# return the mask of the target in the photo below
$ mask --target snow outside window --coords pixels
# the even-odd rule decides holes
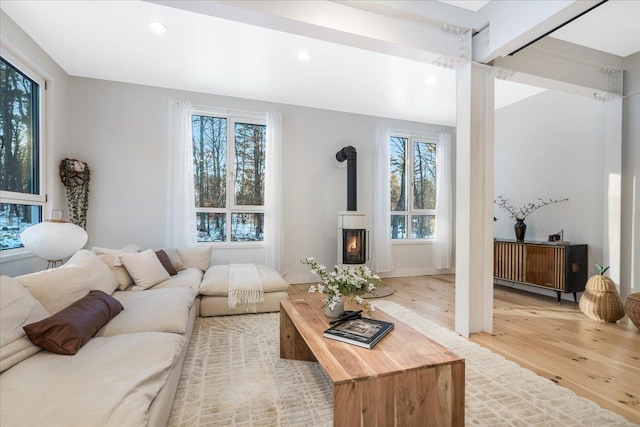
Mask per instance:
[[[42,142],[41,124],[44,122],[42,113],[44,81],[18,60],[7,53],[2,53],[7,56],[0,57],[0,241],[0,250],[7,251],[23,247],[19,235],[25,228],[42,221],[42,209],[45,204],[43,158],[44,148]]]
[[[197,223],[197,238],[199,242],[247,242],[264,241],[264,196],[266,125],[264,120],[237,116],[198,113],[192,115],[195,199]]]
[[[436,211],[436,159],[437,137],[429,137],[391,133],[390,140],[390,182],[391,238],[395,240],[408,239],[435,239]]]

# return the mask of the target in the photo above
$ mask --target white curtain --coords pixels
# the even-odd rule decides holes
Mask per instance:
[[[188,102],[170,100],[169,113],[169,126],[168,175],[168,215],[166,235],[166,247],[189,247],[197,245],[193,165],[192,130],[191,123],[192,105]]]
[[[371,267],[374,271],[379,273],[391,271],[393,268],[393,263],[391,247],[390,212],[390,170],[389,166],[390,156],[389,130],[380,126],[375,126],[375,141],[373,165],[373,215]]]
[[[436,154],[436,192],[437,196],[436,203],[436,233],[435,256],[434,263],[436,268],[441,269],[447,269],[453,267],[453,238],[452,234],[453,212],[453,204],[451,156],[451,136],[448,134],[440,134]]]
[[[264,263],[281,273],[285,274],[283,263],[284,259],[283,206],[281,162],[282,113],[269,112],[267,116],[265,183],[265,206],[264,239],[265,246],[264,257]]]

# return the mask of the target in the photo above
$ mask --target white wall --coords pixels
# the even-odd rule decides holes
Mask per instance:
[[[346,209],[346,169],[335,167],[334,152],[346,145],[353,145],[358,151],[358,209],[371,216],[374,125],[381,124],[397,129],[427,132],[454,132],[452,128],[301,107],[81,78],[71,78],[71,134],[72,148],[68,154],[87,162],[91,170],[91,188],[88,220],[89,246],[120,247],[133,242],[142,247],[162,247],[165,241],[167,163],[168,99],[186,100],[198,105],[262,112],[280,110],[283,114],[283,170],[285,222],[285,254],[289,262],[287,279],[292,283],[316,280],[299,261],[311,255],[331,267],[336,261],[337,212]],[[412,245],[393,248],[396,269],[390,275],[417,274],[434,271],[431,261],[432,245]],[[260,261],[262,252],[258,249],[243,251],[235,249],[214,252],[214,262]]]
[[[532,213],[525,221],[527,226],[526,240],[547,241],[549,235],[564,229],[564,239],[571,242],[588,244],[589,264],[589,274],[595,274],[594,263],[602,263],[603,249],[603,167],[602,160],[604,147],[603,104],[586,97],[549,90],[497,111],[495,119],[495,194],[510,199],[516,209],[539,198],[556,199],[569,198],[569,201],[546,206]],[[504,211],[496,207],[494,229],[496,238],[515,239],[513,227],[515,221]]]
[[[623,102],[622,159],[622,246],[621,252],[622,260],[620,291],[623,297],[631,293],[640,292],[640,119],[640,52],[624,59],[624,92],[626,97]]]
[[[52,210],[66,210],[66,199],[64,195],[64,187],[58,177],[58,166],[61,160],[67,156],[69,140],[68,132],[69,114],[69,76],[19,27],[4,12],[0,10],[0,53],[4,56],[8,54],[16,58],[39,74],[47,83],[44,110],[45,118],[43,139],[49,149],[45,154],[45,187],[49,202],[43,208],[43,218],[50,218]],[[46,268],[46,261],[32,256],[24,250],[14,250],[10,255],[5,252],[1,254],[1,264],[2,274],[14,276]]]
[[[92,172],[88,225],[89,241],[86,246],[120,247],[133,242],[143,247],[159,247],[164,245],[167,200],[166,187],[168,104],[170,98],[188,100],[195,104],[262,112],[276,110],[284,113],[283,145],[286,257],[290,261],[288,278],[292,283],[316,280],[298,260],[312,255],[329,266],[336,261],[336,213],[346,208],[346,170],[334,167],[333,155],[338,148],[351,143],[358,149],[359,209],[371,214],[371,176],[373,128],[376,124],[418,132],[454,132],[453,128],[292,106],[72,77],[68,76],[53,60],[6,15],[1,12],[2,52],[10,51],[25,61],[48,81],[46,130],[50,151],[47,156],[47,191],[50,201],[43,211],[48,218],[52,209],[67,209],[64,188],[57,175],[58,164],[65,156],[87,161]],[[396,245],[393,250],[396,269],[388,275],[424,274],[436,272],[431,263],[433,245]],[[43,269],[45,262],[23,251],[18,255],[2,254],[2,273],[13,276]],[[262,261],[261,247],[248,249],[225,249],[215,251],[214,262]]]

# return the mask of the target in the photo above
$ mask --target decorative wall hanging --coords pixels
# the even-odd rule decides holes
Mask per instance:
[[[70,221],[86,230],[86,219],[88,207],[90,172],[87,163],[74,159],[65,158],[61,162],[59,168],[59,174],[62,181],[66,188],[66,194],[69,206],[70,217]]]

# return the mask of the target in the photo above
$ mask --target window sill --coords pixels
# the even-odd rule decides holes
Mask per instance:
[[[12,249],[4,251],[0,254],[0,264],[17,261],[30,258],[36,257],[30,252],[24,248],[18,248],[16,249]]]
[[[219,249],[263,249],[265,246],[264,242],[199,242],[198,245],[201,246],[211,246],[214,250]]]
[[[436,243],[436,239],[404,239],[400,240],[396,239],[391,239],[392,245],[400,245],[398,246],[407,245],[432,245]]]

